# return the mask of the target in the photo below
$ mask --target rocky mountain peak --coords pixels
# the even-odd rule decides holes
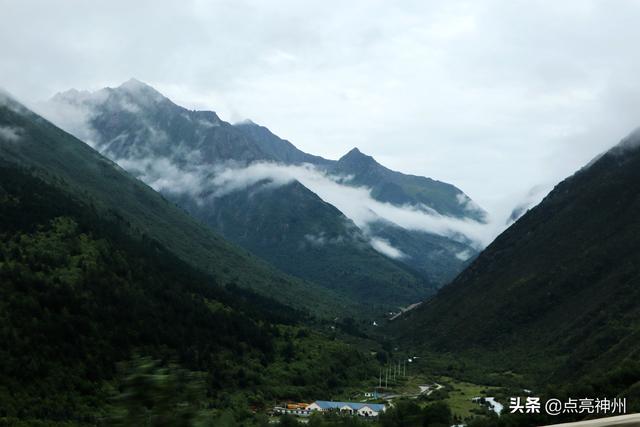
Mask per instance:
[[[377,163],[374,158],[363,153],[356,147],[339,159],[339,163],[348,164],[355,164],[353,163],[362,164],[375,164]]]

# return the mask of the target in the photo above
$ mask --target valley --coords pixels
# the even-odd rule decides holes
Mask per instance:
[[[0,420],[0,427],[602,427],[640,426],[640,127],[640,57],[632,48],[639,36],[640,0],[432,1],[197,0],[165,1],[0,0]]]
[[[565,398],[594,394],[629,399],[629,410],[635,411],[640,372],[634,298],[638,247],[636,231],[639,195],[632,183],[638,181],[639,137],[635,133],[560,184],[540,204],[523,215],[484,250],[463,260],[455,254],[475,250],[471,237],[442,232],[428,234],[378,218],[363,223],[358,208],[405,210],[424,219],[482,225],[487,218],[453,186],[388,170],[356,149],[336,162],[305,154],[256,124],[231,125],[220,121],[214,113],[185,111],[144,84],[135,81],[105,92],[116,100],[99,106],[93,119],[104,136],[91,142],[101,153],[7,96],[0,108],[0,126],[14,132],[0,144],[0,217],[2,221],[0,256],[2,339],[4,343],[0,417],[6,425],[142,425],[150,423],[227,426],[296,425],[301,420],[315,426],[410,425],[524,426],[584,419],[580,412],[557,415],[509,413],[508,405],[514,397]],[[185,141],[159,138],[148,124],[154,114],[165,114],[157,126],[181,121],[179,135],[205,133],[187,144],[205,144],[193,152],[184,150]],[[369,189],[363,205],[350,211],[329,195],[330,191],[362,195],[363,185]],[[140,109],[152,106],[143,120],[121,109],[121,96],[133,100],[142,95]],[[162,170],[133,156],[152,149],[147,156],[176,155]],[[186,175],[200,184],[175,190]],[[334,410],[344,403],[358,416]],[[213,159],[186,164],[198,155]],[[329,190],[310,191],[321,181]],[[189,123],[205,120],[205,130]],[[160,130],[170,136],[172,126]],[[316,412],[306,409],[316,401]]]

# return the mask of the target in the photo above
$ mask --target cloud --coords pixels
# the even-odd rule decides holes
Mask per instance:
[[[500,198],[527,190],[540,182],[555,181],[570,174],[638,125],[640,106],[640,57],[629,50],[628,41],[640,37],[640,3],[591,0],[541,1],[528,3],[524,14],[520,2],[477,0],[383,2],[366,0],[294,1],[263,2],[247,0],[233,2],[189,0],[182,2],[123,1],[100,2],[23,0],[3,3],[0,37],[3,41],[3,60],[0,65],[4,85],[22,99],[33,102],[70,87],[96,89],[124,81],[133,76],[152,84],[180,104],[190,108],[213,109],[229,120],[251,117],[307,151],[334,159],[356,145],[393,169],[454,183],[486,209]]]
[[[0,126],[0,139],[10,142],[16,142],[20,140],[22,132],[20,128],[7,126]]]
[[[231,162],[210,166],[179,166],[167,158],[153,157],[134,159],[115,159],[116,163],[158,191],[176,194],[188,194],[200,203],[250,188],[256,191],[264,191],[298,181],[325,201],[338,209],[357,226],[362,230],[374,249],[393,258],[401,258],[407,256],[385,240],[378,238],[370,232],[370,225],[379,221],[390,222],[405,229],[427,232],[452,238],[479,248],[485,247],[503,228],[493,222],[481,223],[471,220],[463,220],[442,215],[424,206],[398,206],[375,200],[369,188],[348,186],[350,177],[331,175],[310,165],[291,166],[267,162],[257,162],[246,166]],[[305,235],[306,242],[314,245],[337,244],[341,243],[340,237],[330,238],[321,233]]]
[[[143,181],[148,185],[157,191],[178,194],[188,194],[197,198],[207,187],[207,174],[203,167],[183,168],[179,167],[168,158],[157,157],[157,158],[145,157],[147,158],[129,159],[123,158],[114,160],[118,165]]]
[[[328,244],[332,245],[341,244],[344,242],[346,236],[327,237],[325,233],[323,232],[316,234],[307,234],[304,236],[305,240],[313,246],[319,247],[324,246]]]
[[[624,154],[629,151],[637,149],[640,145],[640,128],[637,128],[627,136],[621,140],[621,142],[614,147],[614,148],[610,150],[613,154]],[[598,159],[596,158],[594,161]]]
[[[393,259],[402,259],[406,257],[406,254],[391,245],[387,240],[375,237],[372,237],[370,240],[371,246],[377,251]]]
[[[122,167],[132,173],[158,191],[176,194],[189,194],[202,203],[204,198],[219,197],[260,184],[258,191],[281,186],[297,181],[340,210],[367,234],[370,224],[383,220],[388,221],[408,230],[423,231],[452,238],[480,249],[486,246],[509,223],[507,219],[516,205],[528,207],[542,199],[530,195],[503,199],[501,208],[493,210],[502,213],[488,218],[485,224],[441,215],[429,207],[422,205],[411,205],[399,206],[374,200],[368,188],[349,185],[353,177],[331,175],[316,169],[312,165],[290,166],[265,162],[256,162],[248,166],[232,162],[203,166],[200,153],[171,142],[165,133],[149,125],[141,137],[147,140],[153,140],[155,145],[165,145],[170,152],[171,160],[167,157],[148,157],[147,150],[141,149],[139,144],[130,144],[127,153],[110,152],[111,146],[117,146],[117,138],[129,138],[125,133],[112,141],[88,142],[95,148],[112,158]],[[63,123],[63,127],[80,137],[96,140],[91,124],[93,103],[105,101],[99,95],[107,92],[103,90],[94,93],[71,91],[68,97],[64,94],[56,96],[53,101],[42,105],[42,112],[52,119]],[[470,212],[480,211],[478,205],[464,194],[457,194],[457,202]],[[132,91],[139,91],[140,84],[134,81],[122,86],[133,85]],[[128,109],[117,98],[117,110]],[[321,239],[313,242],[320,245]],[[384,246],[378,243],[378,249]]]
[[[260,162],[244,167],[230,166],[219,166],[211,182],[215,189],[214,196],[220,196],[245,189],[259,182],[267,182],[265,188],[284,185],[297,180],[325,201],[336,207],[359,227],[366,231],[369,224],[382,220],[389,221],[408,230],[424,231],[461,240],[471,240],[477,247],[482,247],[489,243],[504,227],[492,223],[482,224],[472,220],[464,220],[441,215],[430,209],[411,205],[399,206],[375,200],[371,195],[371,190],[365,187],[355,187],[347,185],[348,177],[329,175],[315,168],[311,165],[289,166],[272,163]],[[377,249],[384,247],[380,242]]]
[[[476,203],[465,194],[464,193],[460,193],[455,196],[458,202],[467,212],[474,213],[483,213],[483,209]]]
[[[471,251],[465,250],[455,254],[456,258],[462,261],[467,261],[472,255]]]
[[[93,148],[96,148],[97,144],[98,136],[90,124],[91,120],[94,116],[92,109],[88,106],[81,103],[70,102],[54,97],[53,99],[35,103],[31,106],[34,111],[66,131],[85,142]],[[83,94],[83,92],[73,91],[77,94]],[[90,94],[85,93],[87,97]]]
[[[516,201],[511,204],[512,208],[511,212],[507,218],[505,218],[505,224],[510,225],[516,221],[530,209],[538,205],[553,188],[554,184],[550,182],[546,182],[535,186],[530,189],[525,194],[513,199]]]
[[[295,167],[289,167],[272,163],[259,162],[246,167],[237,168],[232,166],[219,166],[216,168],[217,172],[212,180],[212,183],[216,189],[213,196],[220,197],[235,191],[243,190],[261,181],[268,181],[267,186],[279,187],[297,180],[299,176],[312,173],[313,168],[311,166]]]

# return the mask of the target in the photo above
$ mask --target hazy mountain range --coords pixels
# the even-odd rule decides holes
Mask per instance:
[[[45,109],[51,119],[89,144],[231,241],[241,245],[286,272],[319,284],[349,299],[383,305],[406,304],[420,300],[453,278],[482,247],[471,230],[485,222],[486,213],[461,191],[452,185],[427,178],[403,174],[388,169],[355,148],[336,161],[305,153],[263,127],[249,121],[236,124],[227,123],[210,111],[192,111],[177,105],[149,86],[136,80],[131,80],[116,88],[106,88],[92,93],[73,90],[57,94]]]

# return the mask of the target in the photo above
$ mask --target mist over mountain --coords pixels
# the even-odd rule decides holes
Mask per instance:
[[[116,88],[107,88],[91,93],[72,90],[58,94],[49,102],[48,117],[77,135],[82,135],[99,151],[232,241],[241,245],[287,272],[339,291],[347,298],[365,299],[376,304],[406,304],[420,300],[455,276],[486,242],[481,232],[487,215],[463,193],[452,185],[421,177],[406,175],[389,170],[355,148],[337,162],[305,153],[260,125],[247,121],[231,125],[209,111],[191,111],[178,106],[149,86],[136,80],[131,80]]]
[[[2,141],[0,148],[0,159],[13,165],[29,169],[34,175],[45,178],[48,182],[61,187],[73,197],[81,198],[106,215],[115,215],[130,226],[133,234],[143,234],[157,241],[173,254],[196,269],[216,276],[219,280],[250,288],[305,310],[324,312],[334,312],[336,296],[319,286],[287,276],[238,247],[230,244],[219,235],[196,221],[162,196],[81,141],[63,131],[10,97],[0,94],[0,125]],[[300,300],[291,296],[300,293],[308,293],[308,299]]]
[[[432,210],[442,215],[458,218],[472,219],[479,222],[485,221],[487,214],[459,189],[452,185],[423,177],[403,174],[389,169],[381,165],[372,157],[362,153],[359,149],[354,148],[336,162],[333,166],[334,173],[354,176],[349,182],[352,186],[363,186],[371,189],[372,197],[381,202],[386,202],[396,205],[409,205],[418,206],[426,210]]]

